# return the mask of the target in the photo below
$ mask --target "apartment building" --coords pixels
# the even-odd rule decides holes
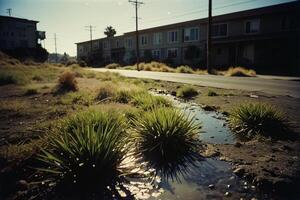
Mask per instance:
[[[299,27],[300,11],[300,1],[293,2],[221,15],[213,17],[212,36],[212,59],[214,68],[224,68],[238,65],[255,69],[259,72],[286,73],[300,73],[300,41],[299,37],[300,33]],[[147,29],[139,31],[140,56],[144,61],[156,60],[170,63],[175,65],[186,64],[201,68],[205,67],[206,59],[207,18],[194,20]],[[95,41],[99,42],[98,48],[101,52],[98,56],[103,58],[104,63],[114,62],[127,63],[133,63],[136,56],[136,42],[135,31],[112,38],[103,38]],[[78,58],[88,57],[91,53],[87,50],[83,54],[77,50]],[[89,47],[90,41],[76,44],[78,49],[85,45]]]
[[[19,48],[36,48],[38,43],[39,38],[41,40],[45,39],[45,32],[41,31],[37,31],[37,25],[38,21],[30,20],[19,18],[7,16],[0,16],[0,50],[13,50]]]

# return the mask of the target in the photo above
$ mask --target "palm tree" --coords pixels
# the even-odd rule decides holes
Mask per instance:
[[[114,37],[115,33],[116,35],[116,31],[112,26],[108,26],[108,28],[107,26],[104,32],[104,34],[108,37]]]

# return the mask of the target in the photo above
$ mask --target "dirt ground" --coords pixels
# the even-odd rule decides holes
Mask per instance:
[[[300,176],[300,141],[298,136],[294,141],[285,141],[255,140],[243,142],[238,142],[232,145],[210,144],[206,144],[206,151],[201,153],[207,157],[214,156],[232,163],[234,171],[237,175],[248,179],[263,189],[273,190],[280,193],[284,196],[288,193],[299,195],[296,189]],[[88,107],[87,105],[82,104],[78,105],[66,104],[62,104],[59,98],[50,93],[55,83],[49,83],[40,85],[40,90],[38,94],[29,96],[24,95],[24,88],[13,85],[0,86],[0,102],[2,106],[0,110],[0,166],[1,170],[5,169],[10,159],[19,160],[17,150],[9,153],[8,146],[16,144],[25,144],[30,141],[37,139],[44,134],[52,125],[55,121],[60,119],[69,114]],[[241,103],[246,102],[266,102],[275,106],[287,116],[296,135],[300,134],[300,116],[298,112],[300,109],[300,99],[287,96],[278,96],[270,95],[260,92],[249,92],[237,90],[230,90],[195,86],[199,93],[199,95],[190,100],[196,103],[206,105],[212,107],[217,111],[226,114],[230,113],[232,108]],[[147,80],[136,80],[136,85],[143,84],[149,89],[155,88],[167,91],[173,93],[184,84],[167,82]],[[91,79],[78,78],[79,86],[82,90],[88,93],[95,90],[99,81],[93,78]],[[207,96],[209,90],[216,92],[218,96]],[[29,157],[33,152],[31,148],[27,152]]]

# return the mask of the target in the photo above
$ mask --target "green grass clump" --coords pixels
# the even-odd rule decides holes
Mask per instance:
[[[233,110],[230,116],[230,126],[237,134],[246,138],[253,138],[257,136],[262,136],[274,138],[283,138],[287,137],[287,134],[288,128],[285,117],[278,111],[272,106],[262,103],[245,103],[247,104],[242,104]]]
[[[75,77],[75,74],[71,72],[67,71],[63,73],[59,78],[57,87],[56,92],[64,92],[77,91],[78,89],[77,81]]]
[[[60,103],[64,105],[71,105],[73,104],[84,105],[88,106],[92,104],[93,100],[93,96],[85,92],[72,92],[63,95],[60,100]]]
[[[64,190],[68,188],[73,192],[74,188],[80,189],[80,192],[90,190],[102,191],[107,189],[107,186],[114,188],[121,181],[122,171],[119,167],[125,156],[126,152],[124,147],[128,141],[125,132],[124,120],[113,112],[99,112],[92,110],[80,113],[64,121],[58,131],[59,133],[49,139],[49,144],[47,149],[39,157],[41,161],[45,164],[45,168],[39,170],[45,173],[45,179],[53,181],[62,186]]]
[[[3,71],[1,69],[0,74],[0,86],[9,84],[13,84],[24,85],[28,83],[29,83],[29,81],[26,75],[22,74],[22,72],[13,70],[9,70]]]
[[[106,83],[102,85],[98,88],[98,92],[96,98],[96,99],[100,101],[105,100],[112,100],[114,98],[116,91],[116,90],[115,86],[110,83],[111,84],[107,83]]]
[[[209,91],[208,89],[207,96],[218,96],[218,94],[214,91],[210,89]]]
[[[185,98],[195,97],[194,96],[198,95],[198,91],[195,88],[191,86],[184,86],[180,88],[179,88],[176,93],[177,98],[178,97]]]
[[[148,110],[152,109],[156,107],[171,107],[172,105],[172,103],[170,101],[163,97],[159,96],[155,96],[151,94],[146,91],[139,91],[141,92],[137,92],[133,95],[132,100],[133,105],[137,106],[143,109],[144,110]]]
[[[178,110],[170,108],[158,108],[145,113],[134,121],[134,131],[135,129],[134,137],[137,142],[137,151],[141,153],[144,156],[145,160],[149,162],[149,166],[154,168],[164,177],[175,176],[179,172],[183,172],[188,163],[194,162],[198,156],[199,146],[198,134],[200,127],[194,123],[194,119],[186,116]]]
[[[193,69],[191,67],[184,65],[185,66],[180,66],[176,68],[176,72],[179,73],[191,73],[189,74],[195,73]]]

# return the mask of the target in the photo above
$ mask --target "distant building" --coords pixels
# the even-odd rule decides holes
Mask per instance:
[[[212,36],[212,46],[213,50],[212,54],[213,66],[216,68],[223,68],[236,65],[252,68],[256,70],[260,73],[279,73],[300,74],[300,1],[292,2],[260,8],[221,15],[213,17]],[[139,31],[140,55],[144,61],[154,60],[172,63],[176,65],[185,64],[203,68],[206,64],[206,50],[207,18],[146,29]],[[117,62],[122,63],[134,63],[136,55],[136,43],[135,32],[128,32],[121,36],[110,38],[105,38],[93,40],[93,52],[89,41],[77,43],[77,58],[82,59],[87,58],[92,54],[97,57],[102,59],[103,63]]]
[[[30,20],[19,18],[7,16],[0,16],[0,50],[13,50],[19,48],[36,48],[38,45],[38,40],[42,40],[45,39],[45,32],[41,31],[37,31],[37,25],[38,21]]]

